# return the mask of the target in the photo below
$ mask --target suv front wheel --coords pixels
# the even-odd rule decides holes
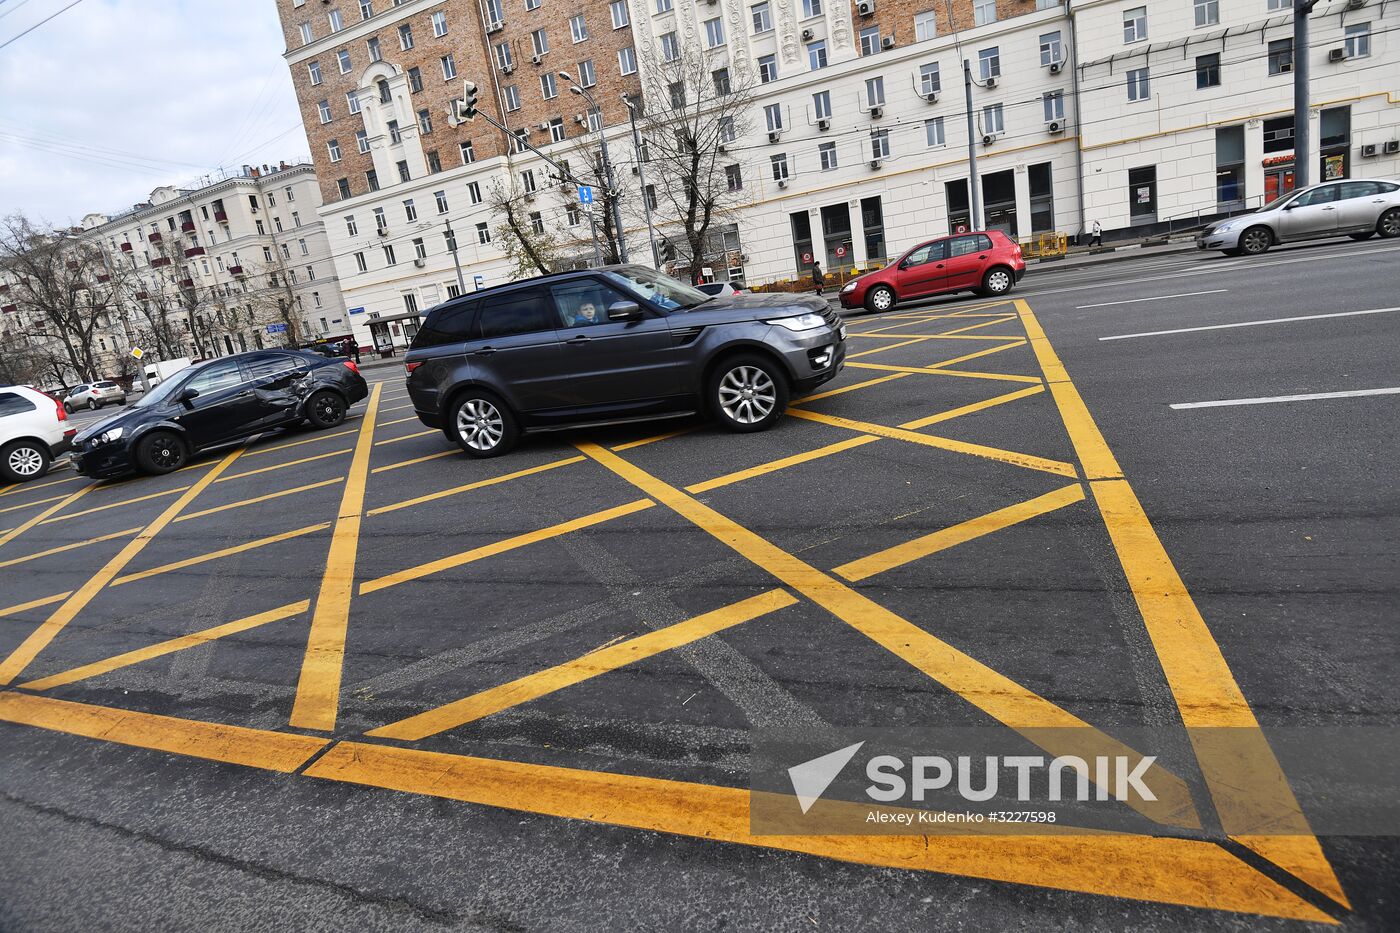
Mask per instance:
[[[488,458],[502,455],[514,447],[520,433],[514,418],[506,405],[493,394],[477,389],[470,389],[457,397],[448,413],[447,434],[469,455],[476,458]]]
[[[789,391],[785,374],[771,361],[757,355],[741,355],[724,360],[711,375],[707,391],[707,399],[714,415],[721,425],[731,431],[743,433],[762,431],[772,426],[783,414],[789,399]]]

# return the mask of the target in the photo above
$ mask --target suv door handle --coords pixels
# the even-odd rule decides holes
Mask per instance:
[[[590,336],[581,334],[570,339],[565,343],[572,345],[581,345],[591,341],[593,339]]]
[[[477,355],[488,356],[498,351],[496,347],[486,346],[473,351],[473,355]]]

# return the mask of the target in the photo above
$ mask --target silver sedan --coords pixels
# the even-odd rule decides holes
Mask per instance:
[[[1375,235],[1390,238],[1400,236],[1400,182],[1383,179],[1330,182],[1299,189],[1274,200],[1256,212],[1228,219],[1205,228],[1196,240],[1199,249],[1218,249],[1229,255],[1262,254],[1275,244],[1315,238],[1342,236],[1363,240]]]

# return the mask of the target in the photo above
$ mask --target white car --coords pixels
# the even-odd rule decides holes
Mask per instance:
[[[744,290],[739,288],[728,282],[712,282],[708,283],[701,283],[695,287],[700,291],[712,297],[739,295],[747,294]]]
[[[62,404],[53,398],[29,387],[19,386],[0,386],[0,482],[11,483],[28,481],[44,475],[54,458],[70,449],[76,429],[68,426],[67,415]]]

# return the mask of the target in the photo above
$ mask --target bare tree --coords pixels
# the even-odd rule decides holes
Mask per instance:
[[[730,184],[729,168],[737,162],[725,148],[750,132],[754,97],[752,78],[746,68],[721,70],[708,51],[684,44],[673,59],[665,60],[651,50],[640,53],[645,62],[644,72],[656,77],[646,85],[639,121],[648,183],[654,194],[653,218],[658,227],[675,227],[677,235],[670,238],[678,264],[689,268],[692,279],[721,252],[713,235],[732,218],[745,196]]]
[[[531,218],[530,202],[523,187],[517,180],[516,174],[508,168],[505,183],[498,179],[493,181],[488,193],[488,206],[497,220],[493,233],[499,245],[513,265],[515,274],[524,277],[552,272],[560,268],[559,245],[542,217],[538,225]]]

